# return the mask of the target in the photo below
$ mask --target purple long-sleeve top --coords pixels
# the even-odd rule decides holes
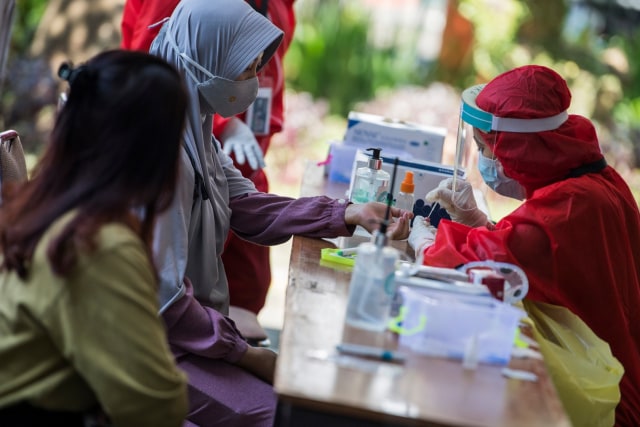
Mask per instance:
[[[351,235],[356,227],[345,225],[345,211],[347,204],[344,200],[337,200],[322,196],[295,199],[263,193],[252,193],[235,198],[229,203],[232,210],[231,223],[231,229],[239,236],[254,243],[265,245],[274,245],[284,243],[293,235],[300,235],[308,237],[331,237]]]
[[[330,237],[351,235],[355,227],[345,225],[345,211],[348,204],[343,200],[337,200],[322,196],[301,198],[297,199],[252,191],[232,199],[228,205],[231,211],[230,222],[231,230],[243,238],[258,244],[273,245],[285,242],[293,235],[301,235],[309,237]],[[164,310],[163,316],[169,332],[169,341],[173,351],[178,356],[189,353],[209,358],[222,359],[232,363],[236,363],[246,351],[247,345],[231,319],[224,315],[222,311],[211,306],[210,302],[194,294],[194,288],[187,274],[184,282],[183,295],[177,299]]]

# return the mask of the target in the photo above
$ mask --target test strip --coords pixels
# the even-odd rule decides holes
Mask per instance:
[[[431,215],[435,210],[438,206],[439,208],[439,203],[437,202],[435,202],[432,206],[431,210],[430,210],[428,215],[427,215],[426,219],[429,219]]]
[[[356,254],[358,249],[357,247],[352,247],[354,248],[347,248],[339,249],[336,253],[339,255],[343,256],[352,255]]]

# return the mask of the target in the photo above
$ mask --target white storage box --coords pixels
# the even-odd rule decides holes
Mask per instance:
[[[350,182],[354,160],[358,149],[356,146],[345,145],[342,141],[331,141],[329,149],[329,161],[327,165],[327,172],[328,180],[332,182],[350,183]]]
[[[364,149],[371,148],[381,148],[384,152],[396,154],[403,157],[439,163],[442,159],[444,141],[448,130],[443,127],[433,127],[395,120],[376,115],[356,112],[351,111],[348,116],[348,125],[344,140],[345,145],[358,147]]]
[[[393,196],[397,195],[406,171],[412,171],[414,176],[414,199],[417,201],[424,198],[428,192],[437,187],[442,180],[453,176],[454,171],[454,167],[433,162],[429,162],[399,157],[398,166],[393,190]],[[370,155],[359,149],[358,149],[351,169],[349,193],[350,196],[356,171],[360,167],[366,166]],[[395,156],[387,154],[383,149],[380,156],[383,162],[382,169],[388,172],[392,177],[394,165]],[[459,168],[458,172],[460,180],[465,178],[465,171]],[[381,201],[386,203],[386,198]]]
[[[457,359],[471,358],[481,363],[505,365],[509,362],[520,318],[525,315],[524,311],[485,295],[476,295],[444,291],[434,288],[423,288],[400,286],[399,290],[402,300],[402,329],[399,340],[400,344],[420,354]]]

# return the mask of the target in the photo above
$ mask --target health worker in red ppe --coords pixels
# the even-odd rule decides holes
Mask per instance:
[[[246,112],[234,117],[226,118],[216,114],[213,120],[213,132],[227,154],[231,155],[237,168],[255,184],[257,191],[268,192],[269,188],[266,174],[262,169],[265,165],[264,158],[270,145],[271,137],[282,130],[284,119],[284,70],[283,59],[293,37],[296,22],[293,5],[295,0],[246,0],[255,10],[265,16],[284,33],[282,41],[273,57],[262,69],[258,76],[260,86],[257,99]],[[271,279],[269,247],[257,245],[229,233],[222,258],[226,266],[231,305],[244,308],[257,314],[264,306]],[[126,0],[121,26],[122,34],[121,48],[147,51],[161,26],[154,25],[170,15],[180,0]]]
[[[494,224],[477,207],[469,184],[458,179],[455,188],[451,179],[445,181],[426,198],[440,203],[447,209],[453,221],[443,220],[435,230],[416,217],[409,242],[425,265],[452,268],[471,261],[492,260],[516,264],[526,272],[529,282],[528,300],[565,307],[584,321],[600,338],[608,343],[613,354],[625,368],[620,384],[621,399],[615,410],[615,426],[640,426],[640,270],[640,216],[638,205],[625,181],[604,159],[593,124],[587,118],[567,113],[571,99],[571,93],[564,79],[550,68],[531,65],[517,68],[500,75],[487,84],[473,87],[463,92],[462,120],[473,127],[473,135],[479,150],[479,168],[486,185],[503,195],[524,200],[518,208]]]

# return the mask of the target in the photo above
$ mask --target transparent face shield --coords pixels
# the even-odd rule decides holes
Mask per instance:
[[[491,132],[491,121],[492,115],[480,109],[476,104],[475,100],[477,96],[484,87],[484,85],[476,85],[465,90],[462,94],[462,99],[456,141],[456,149],[452,189],[455,195],[458,180],[462,175],[458,172],[467,161],[464,160],[469,157],[469,152],[474,144],[486,156],[494,157],[488,146],[494,146],[496,134]]]
[[[476,103],[476,98],[486,85],[482,84],[473,86],[463,91],[457,137],[452,190],[456,194],[457,181],[461,175],[457,172],[463,163],[465,154],[470,149],[464,145],[466,141],[473,140],[478,150],[478,168],[483,179],[494,191],[506,196],[522,200],[524,196],[524,189],[516,182],[507,177],[502,169],[493,152],[499,132],[526,133],[533,133],[554,130],[561,126],[568,118],[568,113],[564,111],[558,114],[544,118],[526,119],[498,117],[481,109]]]

